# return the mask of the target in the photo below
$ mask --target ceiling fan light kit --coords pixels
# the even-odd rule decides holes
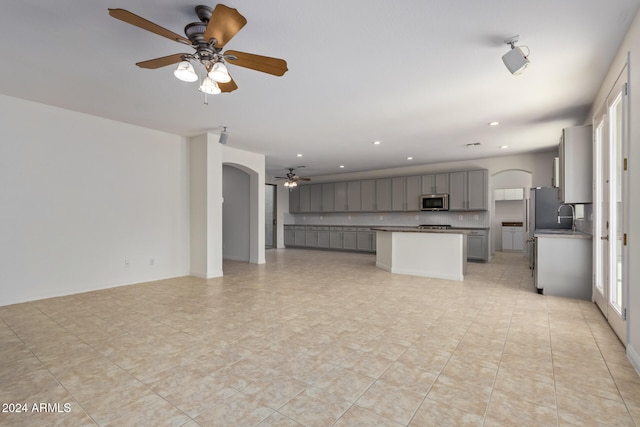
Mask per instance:
[[[198,65],[203,72],[199,90],[207,95],[212,95],[232,91],[238,88],[228,71],[224,61],[235,65],[277,76],[281,76],[288,71],[286,60],[236,51],[221,52],[225,45],[243,28],[247,21],[237,10],[218,3],[215,8],[201,5],[195,7],[196,14],[201,22],[188,23],[184,30],[186,38],[123,9],[109,9],[109,14],[114,18],[188,46],[194,49],[195,53],[180,53],[137,63],[140,68],[153,69],[179,63],[174,73],[175,77],[184,82],[197,82],[200,78],[193,65]]]
[[[509,71],[514,75],[518,75],[522,74],[530,62],[528,58],[529,54],[525,55],[521,48],[515,45],[519,39],[519,34],[504,40],[504,42],[512,48],[502,56],[502,60]]]

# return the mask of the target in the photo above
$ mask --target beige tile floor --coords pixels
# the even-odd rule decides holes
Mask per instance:
[[[624,350],[592,302],[541,296],[535,293],[526,260],[522,255],[498,253],[490,264],[470,264],[466,281],[458,282],[395,275],[376,269],[373,255],[287,249],[267,251],[267,265],[226,262],[224,278],[205,280],[189,277],[147,283],[9,306],[0,307],[0,403],[27,404],[27,413],[0,413],[0,425],[231,426],[532,426],[585,425],[630,426],[640,422],[640,379],[625,357]],[[33,412],[33,403],[50,403],[52,412]]]

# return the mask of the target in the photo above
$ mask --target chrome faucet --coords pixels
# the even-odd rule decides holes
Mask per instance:
[[[557,214],[558,212],[557,220],[559,225],[560,224],[562,219],[568,218],[572,219],[572,231],[576,231],[576,226],[575,209],[573,205],[571,204],[563,204],[558,207]],[[571,216],[562,216],[561,217],[560,212],[563,206],[567,206],[571,208]]]

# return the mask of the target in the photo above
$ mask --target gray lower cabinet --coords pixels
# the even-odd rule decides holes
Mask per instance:
[[[488,262],[488,230],[470,230],[467,235],[467,260],[475,261],[479,261]]]
[[[317,229],[318,236],[317,237],[317,247],[320,248],[330,248],[330,227],[324,226],[318,226]]]
[[[285,246],[295,246],[295,233],[294,226],[292,225],[285,225],[284,228],[284,242]]]
[[[308,247],[317,247],[318,243],[318,231],[316,226],[306,226],[305,229],[305,246]]]
[[[374,241],[375,233],[369,228],[361,227],[357,227],[357,250],[361,251],[365,251],[369,252],[374,250]]]
[[[357,227],[343,227],[343,249],[353,250],[357,250]]]
[[[306,225],[289,225],[284,225],[285,246],[290,247],[297,247],[323,249],[356,251],[361,252],[376,252],[376,232],[371,230],[371,227],[328,226]]]
[[[332,249],[342,249],[343,247],[343,236],[342,227],[337,227],[334,226],[330,227],[330,246],[328,246]]]

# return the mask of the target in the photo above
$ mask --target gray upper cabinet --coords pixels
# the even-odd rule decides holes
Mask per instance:
[[[488,199],[487,195],[488,191],[488,170],[478,170],[476,171],[471,171],[453,172],[449,174],[449,209],[453,211],[488,210]]]
[[[310,207],[309,212],[322,212],[322,184],[309,184],[310,190]]]
[[[347,182],[339,182],[334,184],[334,208],[336,212],[343,212],[347,210]]]
[[[382,178],[380,179],[376,179],[376,193],[375,209],[378,211],[391,211],[392,205],[392,178]]]
[[[468,171],[468,197],[467,210],[488,210],[488,171],[485,170]]]
[[[300,193],[298,189],[294,188],[293,190],[289,190],[289,212],[292,213],[299,213],[300,211]]]
[[[420,211],[419,198],[422,193],[421,186],[421,176],[411,176],[406,178],[405,191],[405,210],[410,211]],[[447,184],[448,187],[448,181]]]
[[[565,203],[592,203],[592,125],[581,126],[563,129],[560,141],[559,150],[560,199]]]
[[[299,194],[300,204],[300,208],[299,212],[306,213],[310,212],[310,185],[300,185],[297,187]]]
[[[352,212],[357,212],[361,210],[361,181],[351,181],[346,184],[347,198],[347,211]]]
[[[449,174],[450,175],[449,202],[449,210],[455,211],[466,210],[467,192],[467,172],[454,172]]]
[[[361,211],[374,211],[376,208],[376,180],[362,180],[361,183]]]
[[[322,204],[321,208],[322,212],[335,212],[335,183],[326,183],[322,185]]]
[[[406,177],[393,177],[392,180],[392,188],[391,193],[392,197],[391,208],[394,211],[402,211],[406,210]]]
[[[449,188],[450,180],[449,173],[440,173],[436,174],[431,174],[422,176],[422,189],[421,187],[422,194],[446,194],[450,192],[450,186]]]

